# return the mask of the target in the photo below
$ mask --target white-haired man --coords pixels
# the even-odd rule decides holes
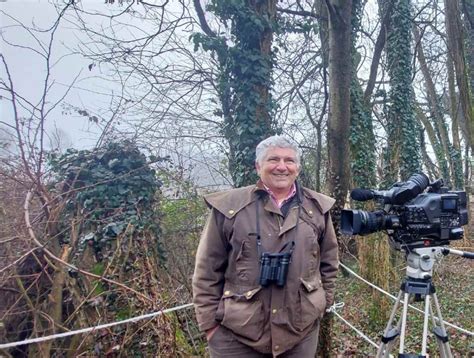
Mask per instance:
[[[282,136],[272,136],[262,141],[256,148],[256,169],[260,178],[256,185],[245,187],[208,195],[204,198],[211,210],[198,247],[193,283],[193,291],[196,314],[200,329],[206,332],[211,357],[284,357],[313,358],[317,349],[319,322],[327,307],[333,304],[335,281],[338,266],[337,243],[329,212],[335,200],[300,186],[296,180],[300,171],[300,150],[293,142]]]

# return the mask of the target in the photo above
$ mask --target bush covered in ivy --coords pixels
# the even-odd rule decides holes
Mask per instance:
[[[65,215],[71,217],[78,214],[82,217],[80,242],[79,246],[89,245],[94,247],[96,255],[101,256],[111,240],[124,233],[134,236],[145,230],[155,234],[158,248],[159,229],[157,217],[154,208],[158,192],[161,185],[154,170],[150,168],[146,158],[132,142],[128,141],[110,143],[102,148],[91,150],[82,150],[68,149],[66,153],[61,155],[54,154],[50,156],[50,166],[56,177],[57,187],[66,201]],[[65,242],[69,241],[69,236],[65,233],[61,239]]]

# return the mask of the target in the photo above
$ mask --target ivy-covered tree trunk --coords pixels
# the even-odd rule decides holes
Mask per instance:
[[[359,64],[360,56],[356,49],[357,38],[360,25],[360,16],[362,6],[360,0],[353,0],[352,35],[352,74],[350,90],[350,111],[351,115],[350,132],[351,166],[351,172],[354,186],[365,188],[373,188],[376,183],[376,177],[375,138],[372,121],[371,112],[365,105],[364,96],[361,86],[357,77],[357,68]]]
[[[411,49],[411,0],[396,0],[393,4],[393,12],[387,42],[387,48],[388,70],[390,78],[390,87],[389,98],[390,104],[388,116],[388,140],[386,156],[386,166],[384,176],[385,186],[393,184],[400,177],[405,181],[412,174],[421,169],[421,153],[418,133],[420,129],[415,119],[414,106],[414,97],[412,85],[412,61],[413,57]]]
[[[226,24],[230,23],[231,37],[227,38],[212,31],[207,23],[199,0],[194,0],[195,9],[205,35],[199,34],[194,34],[193,39],[197,48],[200,44],[205,51],[212,51],[218,61],[217,92],[222,106],[223,128],[223,134],[229,144],[229,168],[231,176],[236,187],[252,184],[258,179],[255,170],[255,147],[262,140],[276,132],[272,118],[273,104],[271,96],[273,61],[272,44],[276,18],[276,0],[211,0],[207,8],[216,15],[219,20]]]
[[[272,72],[273,62],[271,50],[276,9],[276,0],[258,1],[240,1],[239,8],[234,8],[232,31],[235,35],[236,45],[231,52],[233,56],[233,65],[232,69],[234,84],[235,108],[234,117],[226,125],[226,137],[232,150],[233,155],[230,159],[230,170],[235,186],[242,186],[254,183],[257,179],[254,167],[256,145],[262,140],[273,133],[271,116],[272,106],[270,91],[272,83]]]

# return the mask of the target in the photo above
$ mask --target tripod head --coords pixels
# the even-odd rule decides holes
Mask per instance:
[[[449,254],[455,254],[470,259],[474,259],[474,253],[465,252],[440,246],[432,246],[434,247],[416,248],[410,250],[406,250],[407,257],[406,258],[407,263],[406,274],[408,278],[420,279],[427,280],[432,278],[434,264],[442,255],[445,256]]]
[[[443,247],[430,247],[428,248],[417,248],[407,252],[406,262],[407,262],[406,272],[406,276],[410,278],[419,279],[430,279],[432,276],[434,263],[436,262],[436,258],[442,255],[442,251]]]

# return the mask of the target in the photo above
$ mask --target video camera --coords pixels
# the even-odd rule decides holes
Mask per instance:
[[[357,201],[375,200],[384,208],[373,212],[358,210],[342,210],[341,217],[341,233],[348,235],[367,235],[385,229],[391,239],[392,246],[399,250],[403,248],[413,249],[414,248],[446,245],[452,240],[462,239],[464,232],[462,226],[467,224],[468,220],[466,191],[449,191],[443,184],[443,180],[439,179],[432,183],[424,173],[415,173],[405,182],[395,183],[388,191],[379,191],[367,189],[354,189],[351,193],[351,198]]]

